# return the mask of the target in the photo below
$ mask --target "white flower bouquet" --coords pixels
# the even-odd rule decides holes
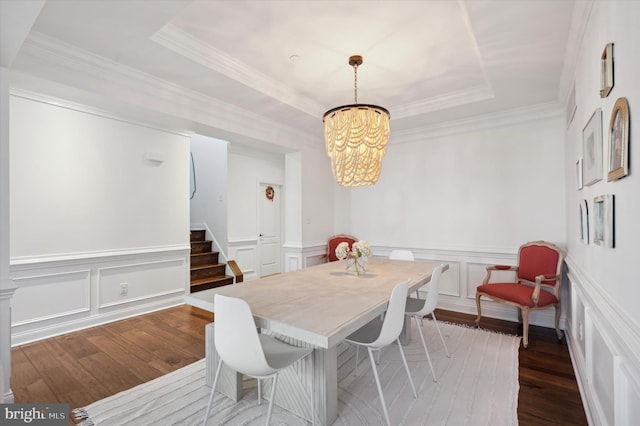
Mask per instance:
[[[365,241],[359,241],[354,243],[350,249],[348,242],[341,242],[336,248],[335,253],[337,258],[341,260],[347,259],[347,269],[348,271],[354,268],[356,276],[360,274],[360,268],[364,273],[365,269],[362,263],[372,256],[372,252],[369,244]]]

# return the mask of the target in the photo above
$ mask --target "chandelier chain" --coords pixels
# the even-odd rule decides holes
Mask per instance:
[[[354,69],[354,90],[355,104],[359,103],[358,102],[357,85],[357,73],[358,65],[356,64],[353,65]]]

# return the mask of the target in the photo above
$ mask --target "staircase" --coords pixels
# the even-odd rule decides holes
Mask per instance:
[[[219,263],[218,257],[219,253],[212,251],[212,241],[205,240],[205,230],[191,230],[190,235],[191,252],[190,259],[190,292],[192,293],[231,284],[233,284],[234,277],[225,275],[226,271],[226,264]]]

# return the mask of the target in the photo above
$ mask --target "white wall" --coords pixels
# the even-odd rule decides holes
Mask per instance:
[[[9,125],[9,68],[44,4],[44,0],[28,2],[0,2],[0,402],[10,403],[14,401],[13,394],[10,388],[11,370],[11,301],[16,287],[10,277],[9,265],[10,251],[9,235],[10,231],[9,203],[10,153]]]
[[[566,211],[569,278],[572,289],[571,312],[569,319],[569,345],[584,399],[588,405],[587,413],[592,424],[613,425],[636,425],[640,414],[640,312],[637,301],[640,296],[639,280],[635,266],[640,258],[640,174],[640,151],[638,143],[640,132],[640,58],[638,54],[640,1],[597,1],[587,4],[577,57],[575,72],[571,77],[571,83],[575,82],[577,109],[573,121],[566,131],[567,205]],[[617,181],[607,182],[606,174],[609,122],[614,102],[620,97],[627,97],[630,110],[630,175]],[[615,248],[606,248],[590,243],[586,246],[578,240],[578,203],[586,199],[591,214],[590,235],[593,236],[593,198],[604,194],[613,194],[615,198]],[[576,191],[575,162],[583,155],[582,142],[582,130],[597,107],[602,109],[603,133],[603,180]],[[607,98],[600,99],[600,58],[605,45],[613,42],[614,86]]]
[[[376,244],[397,245],[419,248],[486,249],[515,249],[525,241],[542,239],[563,245],[565,236],[564,219],[564,187],[556,183],[564,180],[564,160],[562,140],[562,118],[557,113],[555,118],[544,117],[530,121],[507,123],[498,120],[495,127],[478,129],[473,125],[447,134],[431,136],[427,135],[415,142],[390,144],[383,162],[383,170],[376,186],[353,190],[351,195],[352,227],[354,234]],[[527,112],[517,119],[526,119]]]
[[[11,277],[18,287],[12,301],[12,333],[14,345],[182,303],[188,277],[189,233],[189,137],[128,122],[58,100],[52,100],[21,93],[10,97],[10,141],[11,181],[10,185]],[[162,161],[149,161],[150,155]]]
[[[324,147],[324,141],[318,140],[318,148],[303,150],[302,155],[302,200],[303,240],[306,245],[326,244],[327,238],[333,234],[334,201],[334,192],[338,186],[331,172],[330,160]]]
[[[218,246],[217,249],[223,253],[222,262],[227,255],[228,251],[227,238],[228,234],[227,217],[227,208],[228,142],[199,135],[194,135],[191,139],[191,151],[193,155],[195,174],[195,193],[190,203],[190,219],[192,229],[206,229],[212,233]]]
[[[9,237],[10,233],[9,200],[9,174],[10,166],[9,155],[10,151],[9,128],[9,70],[2,65],[0,69],[0,367],[2,371],[0,388],[4,391],[0,392],[0,402],[13,402],[13,395],[10,388],[11,366],[11,300],[17,287],[10,278],[10,250]]]
[[[370,243],[376,256],[387,256],[393,248],[412,249],[417,259],[447,262],[451,269],[442,277],[440,307],[476,314],[475,289],[483,280],[486,266],[497,263],[515,265],[518,246],[530,240],[545,240],[565,247],[565,189],[563,185],[565,170],[563,138],[564,124],[559,108],[547,104],[524,110],[486,116],[416,133],[405,141],[395,141],[389,145],[379,180],[376,186],[352,189],[350,196],[351,234]],[[517,309],[483,300],[483,315],[513,320],[517,319]],[[532,324],[554,326],[554,310],[533,312],[531,319]]]
[[[228,222],[229,258],[235,260],[245,275],[245,279],[250,280],[258,277],[258,264],[259,260],[258,245],[258,197],[259,182],[263,182],[278,185],[284,185],[285,179],[285,159],[283,154],[263,151],[247,148],[241,145],[231,144],[228,159]]]
[[[188,241],[189,208],[188,203],[188,137],[158,130],[17,96],[11,96],[11,143],[11,260],[136,249],[185,245]],[[145,154],[156,152],[165,160],[160,164],[145,160]]]

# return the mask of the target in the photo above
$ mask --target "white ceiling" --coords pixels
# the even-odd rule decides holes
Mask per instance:
[[[494,0],[490,1],[422,0],[396,1],[288,0],[141,0],[119,1],[97,0],[47,0],[11,70],[68,87],[81,87],[86,94],[101,81],[91,83],[81,62],[108,61],[120,74],[140,72],[157,82],[182,89],[287,126],[305,134],[322,134],[321,117],[327,109],[354,102],[353,70],[347,63],[349,55],[362,54],[365,63],[358,70],[358,102],[382,105],[390,111],[392,132],[502,111],[558,101],[571,24],[574,0]],[[53,52],[62,46],[67,53],[73,51],[78,63],[56,72]],[[90,97],[73,99],[75,91],[67,90],[69,100],[86,103]],[[118,80],[118,73],[101,76],[102,80]]]

